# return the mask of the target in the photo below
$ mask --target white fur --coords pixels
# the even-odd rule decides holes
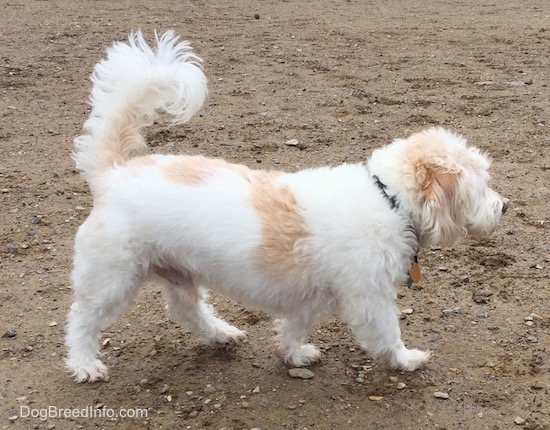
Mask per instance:
[[[131,34],[129,44],[115,43],[93,72],[92,112],[85,126],[85,134],[75,139],[75,161],[92,189],[95,207],[76,235],[73,280],[75,300],[69,313],[66,342],[70,352],[65,364],[78,381],[93,381],[105,378],[108,368],[97,358],[101,333],[130,305],[140,285],[148,278],[162,287],[171,317],[209,343],[238,343],[246,334],[221,319],[207,302],[207,288],[277,315],[277,338],[283,359],[293,366],[304,366],[319,359],[321,353],[314,345],[305,343],[308,327],[336,313],[349,324],[361,346],[375,356],[383,358],[393,367],[412,371],[426,362],[430,353],[406,348],[401,340],[396,300],[398,287],[405,281],[417,246],[453,243],[469,232],[479,236],[493,231],[506,207],[501,198],[487,186],[489,160],[460,137],[442,129],[430,129],[376,150],[367,165],[345,165],[304,170],[296,173],[256,171],[207,158],[160,155],[130,158],[130,152],[144,145],[139,129],[152,123],[157,109],[170,113],[178,124],[185,122],[202,106],[206,96],[206,81],[199,61],[186,42],[180,43],[171,31],[158,38],[154,50],[148,46],[140,33]],[[393,209],[372,176],[376,174],[399,206]]]

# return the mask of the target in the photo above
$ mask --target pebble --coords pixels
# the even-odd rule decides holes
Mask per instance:
[[[434,396],[435,398],[444,399],[449,399],[449,394],[445,392],[436,391],[435,393],[434,391]]]
[[[57,322],[55,321],[53,321],[48,324],[49,327],[53,327],[57,326]]]
[[[139,384],[142,386],[144,386],[148,384],[148,380],[145,378],[144,378],[140,380]]]
[[[194,418],[198,416],[197,415],[200,413],[196,410],[194,410],[190,412],[189,415],[190,418]]]
[[[5,338],[14,338],[16,335],[17,334],[15,330],[9,330],[3,334],[2,337]]]
[[[517,415],[514,419],[514,423],[517,425],[524,425],[526,421],[526,420],[518,416]]]
[[[489,318],[489,314],[486,312],[481,312],[483,313],[478,313],[477,316],[479,318]]]
[[[290,368],[288,372],[291,377],[296,378],[309,379],[314,377],[314,373],[308,369],[302,368]]]
[[[456,307],[454,308],[450,308],[444,309],[441,311],[443,315],[447,315],[456,314],[460,313],[461,308],[460,307]]]
[[[7,247],[7,253],[10,254],[16,254],[18,251],[18,246],[14,244],[9,244]]]
[[[164,394],[168,392],[169,390],[169,386],[168,384],[164,384],[163,388],[161,389],[160,394]]]
[[[538,341],[539,341],[537,337],[533,336],[530,336],[526,338],[528,339],[528,340],[533,343],[538,343]]]
[[[396,387],[398,390],[402,390],[402,389],[406,388],[407,385],[405,383],[401,382],[399,382]]]
[[[381,401],[384,397],[385,396],[371,396],[370,395],[369,400],[377,402]]]
[[[406,308],[406,309],[401,310],[402,314],[409,315],[413,313],[414,312],[412,308]]]
[[[288,140],[284,143],[288,146],[298,146],[299,142],[297,139],[291,139],[289,140]]]
[[[261,387],[257,386],[252,390],[252,393],[257,394],[261,392],[260,388]]]
[[[359,383],[363,383],[365,382],[364,378],[358,377],[354,380]]]
[[[493,294],[493,292],[489,290],[483,289],[481,289],[473,293],[472,297],[474,301],[475,302],[479,304],[485,304],[489,302],[491,300],[489,299]]]

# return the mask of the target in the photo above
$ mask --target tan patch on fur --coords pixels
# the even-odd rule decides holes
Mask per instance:
[[[460,177],[460,173],[453,160],[449,160],[448,147],[440,140],[443,138],[436,134],[421,132],[410,137],[407,141],[405,159],[407,163],[411,165],[414,172],[414,179],[422,196],[422,201],[436,201],[440,203],[450,202],[457,191]]]
[[[162,167],[162,171],[170,180],[191,185],[198,185],[204,182],[215,174],[221,170],[230,170],[247,179],[248,179],[252,171],[245,166],[233,164],[227,162],[221,159],[212,159],[201,156],[190,156],[188,157],[182,157],[175,162]]]
[[[299,211],[299,207],[294,195],[288,186],[276,184],[274,180],[279,174],[274,172],[262,172],[263,174],[256,177],[252,184],[252,202],[262,222],[262,241],[257,249],[255,260],[260,267],[278,277],[287,277],[296,271],[303,272],[304,259],[307,257],[302,245],[309,234],[306,228],[305,221]]]
[[[175,162],[162,167],[162,171],[170,180],[190,185],[201,185],[221,170],[228,170],[233,172],[250,182],[251,198],[253,206],[261,220],[262,228],[262,240],[256,251],[255,262],[263,269],[277,277],[286,276],[288,272],[296,269],[301,270],[304,256],[300,246],[303,241],[308,235],[303,218],[299,212],[299,207],[293,194],[287,186],[278,184],[274,181],[282,173],[274,171],[252,170],[245,166],[232,164],[220,159],[212,159],[201,156],[190,156],[179,159]]]

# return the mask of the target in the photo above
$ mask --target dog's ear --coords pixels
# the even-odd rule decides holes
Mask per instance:
[[[453,244],[466,233],[462,218],[460,184],[460,171],[432,163],[417,165],[416,178],[422,197],[422,209],[420,233],[419,239],[422,246],[433,245],[449,246]]]
[[[417,182],[421,188],[425,203],[430,202],[445,206],[450,209],[458,191],[460,173],[457,171],[450,170],[438,165],[432,164],[422,164],[417,167],[416,174]]]

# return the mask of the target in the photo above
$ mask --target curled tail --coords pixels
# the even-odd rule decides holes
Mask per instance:
[[[161,36],[155,35],[155,47],[151,48],[144,39],[142,33],[138,31],[129,35],[128,43],[116,42],[107,50],[107,57],[96,65],[91,78],[93,85],[90,98],[92,107],[90,115],[84,126],[84,133],[75,139],[73,157],[78,168],[93,190],[93,185],[101,173],[116,163],[122,163],[128,159],[132,151],[147,146],[140,132],[141,128],[152,124],[157,115],[157,110],[162,110],[173,116],[172,124],[181,124],[187,122],[203,106],[207,93],[207,80],[202,70],[202,60],[194,54],[188,42],[178,42],[179,37],[170,30]]]

